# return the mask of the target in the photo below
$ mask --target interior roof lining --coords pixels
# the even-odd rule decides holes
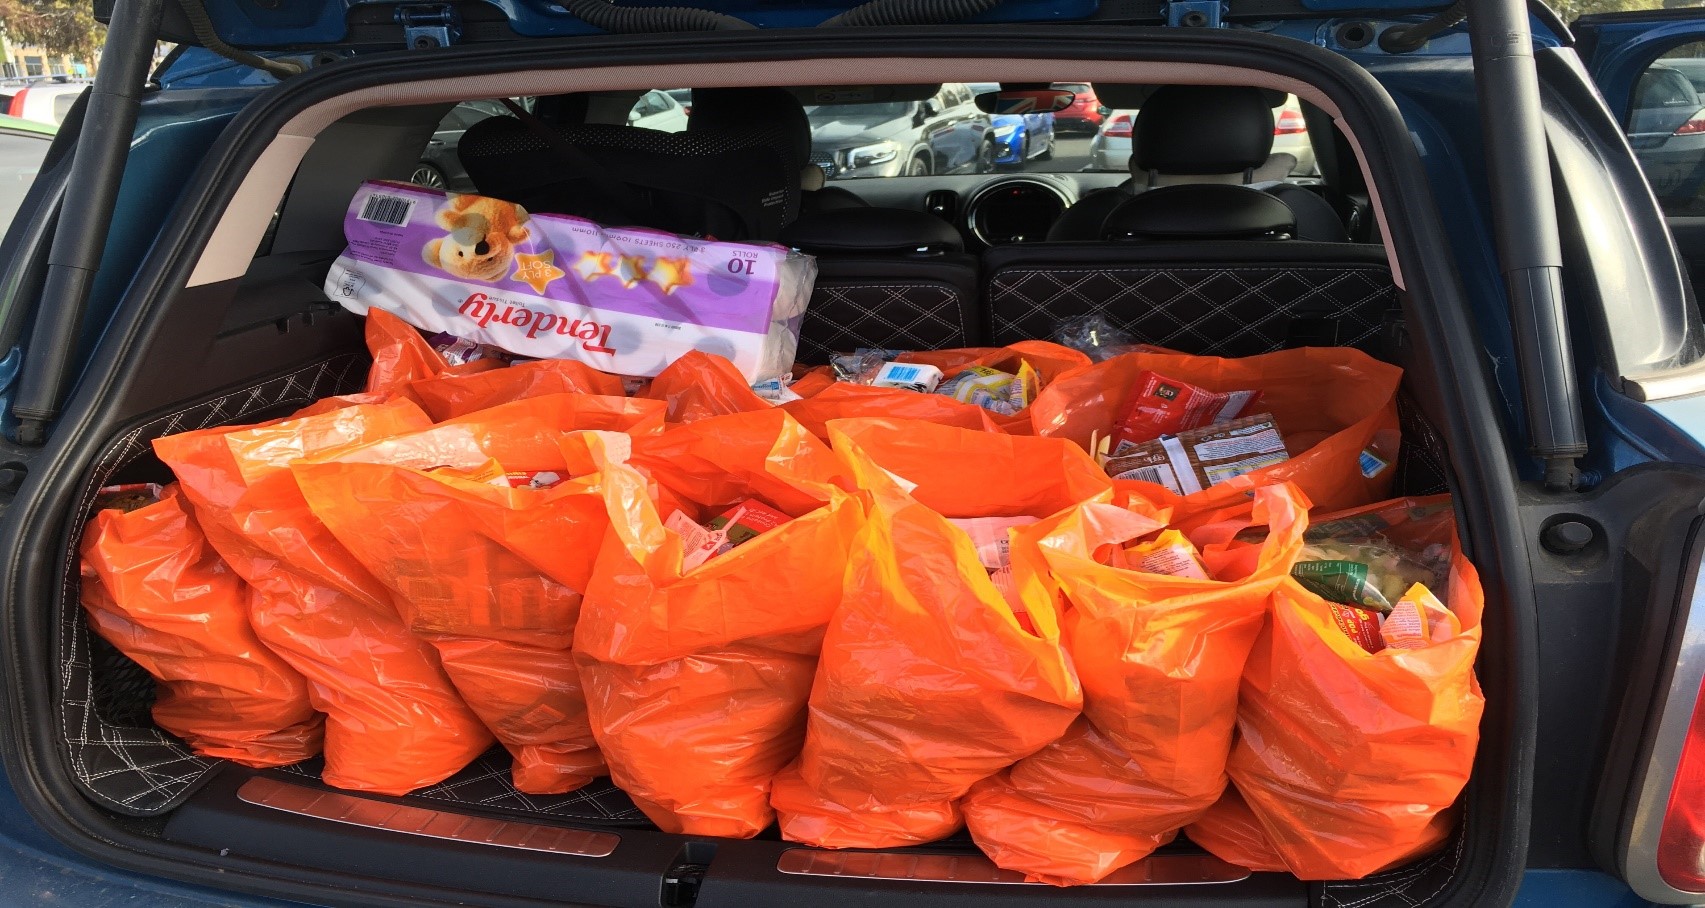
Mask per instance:
[[[188,281],[190,287],[243,277],[299,162],[314,138],[340,118],[368,107],[406,106],[486,98],[675,86],[722,87],[798,84],[803,76],[813,84],[868,84],[871,72],[883,72],[885,84],[967,81],[967,73],[986,81],[1074,81],[1161,84],[1248,85],[1291,93],[1327,112],[1346,134],[1364,175],[1396,286],[1405,286],[1375,181],[1356,135],[1344,127],[1339,107],[1314,85],[1266,71],[1221,65],[1099,60],[889,57],[885,58],[810,58],[758,62],[604,66],[527,71],[402,82],[356,90],[310,106],[288,121],[246,177],[217,224]]]

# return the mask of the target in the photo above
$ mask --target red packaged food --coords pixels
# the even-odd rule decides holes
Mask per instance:
[[[1145,442],[1217,422],[1228,421],[1253,412],[1262,394],[1256,390],[1214,392],[1149,371],[1137,374],[1132,393],[1114,427],[1111,454],[1116,457]]]

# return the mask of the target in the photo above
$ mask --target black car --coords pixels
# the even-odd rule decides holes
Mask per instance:
[[[957,173],[987,173],[993,170],[995,153],[991,119],[974,105],[974,92],[964,83],[947,83],[929,100],[822,104],[806,108],[812,125],[812,161],[821,167],[829,179],[905,176]]]

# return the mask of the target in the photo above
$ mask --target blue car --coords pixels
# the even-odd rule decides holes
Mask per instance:
[[[991,114],[992,132],[995,149],[994,163],[998,165],[1018,167],[1032,161],[1045,162],[1053,158],[1055,147],[1054,112],[1018,114]],[[978,94],[999,91],[999,84],[981,83],[969,86]]]
[[[114,0],[95,86],[68,112],[0,244],[0,903],[66,905],[1529,908],[1705,904],[1705,214],[1691,137],[1705,132],[1684,86],[1705,53],[1705,9],[1623,12],[1563,21],[1539,0],[703,0],[659,6],[604,1]],[[326,294],[348,217],[388,224],[407,204],[348,210],[365,180],[408,181],[445,115],[466,102],[529,97],[525,116],[469,122],[456,146],[480,192],[555,212],[723,240],[779,243],[817,256],[797,357],[807,366],[859,349],[1003,347],[1069,339],[1062,326],[1207,357],[1257,357],[1294,348],[1356,348],[1402,377],[1394,403],[1368,419],[1349,468],[1320,481],[1325,496],[1431,498],[1446,493],[1486,610],[1452,635],[1451,665],[1435,649],[1346,650],[1297,669],[1282,683],[1329,692],[1304,746],[1269,748],[1275,716],[1230,705],[1246,667],[1272,666],[1276,633],[1336,634],[1343,611],[1240,627],[1241,649],[1226,662],[1184,659],[1170,702],[1086,685],[1084,716],[1021,684],[943,716],[931,694],[988,691],[1013,660],[977,644],[992,634],[1037,651],[1107,642],[1078,638],[1068,611],[1062,643],[1040,612],[1016,614],[981,572],[937,567],[956,599],[924,583],[893,592],[934,644],[959,658],[847,689],[862,703],[842,736],[917,758],[893,778],[850,753],[820,822],[768,828],[735,825],[735,813],[763,814],[774,780],[830,719],[808,698],[820,646],[847,646],[818,617],[778,637],[731,632],[681,656],[615,670],[679,694],[622,705],[621,690],[587,692],[570,632],[615,592],[552,579],[559,564],[480,550],[389,587],[335,544],[300,557],[309,513],[291,446],[220,437],[207,455],[279,467],[253,477],[255,518],[234,529],[216,501],[195,560],[207,584],[173,586],[186,556],[134,544],[126,562],[177,610],[121,615],[93,562],[84,565],[98,495],[109,487],[171,483],[153,442],[371,400],[433,426],[431,387],[369,384],[368,322]],[[605,746],[612,777],[518,781],[505,746],[441,769],[417,789],[344,790],[351,765],[409,770],[421,754],[454,751],[420,691],[473,686],[423,656],[415,675],[387,677],[387,645],[490,646],[504,685],[552,665],[559,683],[515,682],[507,708],[476,717],[516,752],[537,759],[569,729],[658,709],[692,717],[648,742],[716,785],[660,804],[627,793],[673,778],[670,766],[636,770]],[[966,81],[1084,85],[1109,109],[1138,110],[1128,166],[1084,171],[1082,160],[1045,159],[1052,131],[1012,122],[1022,172],[992,172],[979,118],[950,171],[860,137],[843,155],[884,172],[828,185],[815,173],[807,108],[900,109],[906,130],[969,106]],[[296,676],[308,728],[326,714],[325,755],[282,763],[184,733],[185,715],[230,729],[277,735],[241,701],[270,659]],[[1287,469],[1307,473],[1320,442],[1358,419],[1356,378],[1288,388],[1265,403],[1286,414]],[[1175,361],[1162,353],[1121,360],[1120,385],[1002,425],[1066,438],[1058,456],[1107,438],[1131,384]],[[1108,595],[1145,621],[1124,651],[1202,652],[1171,620],[1209,610],[1145,582]],[[1181,502],[1169,518],[1202,534],[1216,572],[1198,590],[1240,577],[1241,525]],[[553,603],[551,644],[465,636],[432,625],[430,615],[483,613],[504,630]],[[739,626],[756,598],[797,591],[792,577],[716,587],[720,619],[691,629],[696,641]],[[1120,741],[1095,717],[1173,708],[1192,744]],[[1296,176],[1273,153],[1274,112],[1299,98],[1318,171]],[[1242,851],[1210,844],[1197,819],[1238,810],[1234,786],[1278,776],[1290,787],[1246,800]],[[633,103],[653,90],[693,90],[684,131],[626,125]],[[915,834],[919,817],[949,829],[990,784],[1021,792],[1005,820],[943,835]],[[1473,730],[1437,743],[1428,672],[1461,704],[1484,704]],[[1013,765],[1020,729],[987,718],[1011,709],[1059,721],[1061,737]],[[468,496],[530,502],[550,491],[496,487],[513,462],[451,477]],[[1104,878],[1094,885],[1054,886],[1017,867],[1068,856]],[[223,618],[242,631],[205,660],[182,644]],[[727,402],[676,397],[635,408],[680,421]],[[515,272],[549,284],[571,267],[530,253]],[[1042,480],[1023,472],[987,484],[989,496],[1029,496]],[[933,491],[894,470],[912,514],[931,514]],[[447,447],[482,445],[482,432],[453,417],[440,426]],[[1362,686],[1354,664],[1406,691],[1401,709]],[[951,516],[1047,519],[1033,503]],[[1074,788],[1106,796],[1062,798],[1048,780],[1083,770]],[[401,616],[424,602],[429,633],[409,638]],[[941,725],[957,733],[914,749],[908,731]],[[232,593],[218,617],[197,606],[209,588]],[[1123,526],[1150,525],[1098,500],[1095,513]],[[1354,859],[1356,874],[1292,870]],[[852,546],[888,546],[874,520]],[[1041,852],[991,845],[1013,830]],[[593,553],[559,546],[563,562],[596,564]],[[732,691],[702,692],[704,676],[731,679]],[[929,450],[970,465],[976,449]]]

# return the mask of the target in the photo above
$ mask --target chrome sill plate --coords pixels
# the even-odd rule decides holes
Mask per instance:
[[[1045,886],[1040,883],[1026,883],[1022,873],[1000,869],[982,855],[921,854],[906,852],[838,852],[796,847],[781,854],[776,871],[786,874],[916,882]],[[1207,855],[1165,854],[1153,856],[1115,872],[1096,886],[1200,885],[1239,882],[1251,874],[1248,870]]]
[[[237,796],[246,803],[303,816],[372,829],[437,839],[582,857],[604,857],[611,854],[621,839],[616,834],[462,815],[446,811],[393,804],[342,793],[324,791],[257,776],[242,784]]]

